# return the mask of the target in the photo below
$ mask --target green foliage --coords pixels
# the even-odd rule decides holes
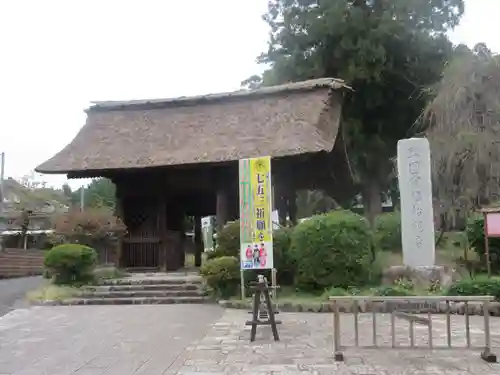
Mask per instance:
[[[115,279],[122,278],[127,274],[122,270],[113,266],[105,266],[103,267],[99,267],[94,270],[93,274],[96,279],[101,280]]]
[[[91,248],[83,245],[75,244],[62,244],[54,247],[45,253],[44,264],[48,277],[52,278],[55,284],[77,285],[85,283],[92,280],[93,272],[97,262],[97,253]]]
[[[395,285],[393,286],[383,286],[376,288],[372,289],[372,291],[373,295],[378,296],[411,296],[415,294],[411,290],[399,285]]]
[[[500,300],[500,279],[496,278],[479,278],[475,279],[464,279],[456,282],[451,285],[445,292],[446,295],[453,296],[478,296],[487,295],[494,296],[496,300]]]
[[[82,212],[78,210],[73,210],[63,214],[56,215],[54,219],[54,227],[55,233],[52,239],[54,244],[69,243],[76,243],[88,246],[97,250],[101,251],[105,249],[115,251],[119,250],[119,242],[126,232],[126,228],[119,218],[115,217],[109,209],[102,208],[100,209],[88,209]]]
[[[239,259],[240,253],[240,227],[239,220],[238,220],[227,223],[217,234],[216,240],[217,242],[217,256],[230,256],[235,257]]]
[[[424,89],[439,80],[444,66],[452,52],[452,46],[445,33],[458,24],[464,10],[463,0],[446,0],[354,1],[348,0],[326,1],[306,0],[302,1],[280,0],[271,0],[264,18],[271,30],[268,50],[260,56],[259,61],[270,66],[260,79],[254,76],[244,83],[250,88],[323,77],[340,77],[355,89],[345,99],[343,108],[346,142],[354,169],[364,188],[371,180],[380,190],[388,184],[393,166],[391,159],[395,154],[397,141],[412,135],[415,131],[413,125],[420,115],[427,101]]]
[[[201,275],[205,278],[207,284],[218,298],[228,298],[236,294],[237,288],[240,281],[240,264],[238,258],[230,256],[223,256],[218,258],[212,259],[203,264],[200,270]]]
[[[293,284],[295,268],[293,259],[290,257],[289,252],[293,228],[283,227],[273,232],[273,247],[274,265],[277,270],[277,278],[280,285],[289,285]],[[207,260],[228,256],[240,258],[240,230],[239,221],[234,221],[227,224],[217,235],[217,241],[218,245],[216,250],[207,253]]]
[[[371,235],[367,221],[362,217],[349,211],[335,211],[330,213],[316,216],[298,225],[292,234],[291,249],[291,254],[297,267],[297,276],[296,281],[299,288],[306,290],[317,290],[333,286],[337,287],[346,288],[366,282],[368,277],[371,263]]]
[[[296,266],[293,258],[290,253],[291,243],[291,239],[294,229],[289,227],[283,227],[273,231],[273,247],[274,265],[277,270],[277,280],[279,285],[293,285],[296,271]]]
[[[69,185],[63,185],[63,193],[70,201],[72,205],[79,206],[81,199],[81,189],[84,188],[84,208],[100,208],[105,207],[110,209],[114,209],[116,202],[116,188],[114,184],[111,180],[104,178],[99,178],[97,179],[93,179],[91,183],[86,187],[82,187],[74,191],[72,191]]]
[[[329,298],[327,297],[334,296],[347,296],[352,295],[346,289],[337,287],[329,287],[331,288],[326,288],[322,296],[325,300]]]
[[[395,251],[400,252],[402,249],[401,226],[401,215],[399,211],[381,214],[376,218],[375,225],[375,232],[374,234],[376,246],[380,249],[386,251]]]
[[[470,247],[474,249],[483,264],[486,265],[485,248],[484,221],[483,215],[475,215],[470,217],[467,223],[466,232]],[[489,238],[489,248],[492,270],[496,272],[500,272],[500,238]]]

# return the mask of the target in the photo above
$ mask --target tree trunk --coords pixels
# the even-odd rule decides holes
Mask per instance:
[[[370,225],[373,229],[375,222],[375,220],[378,215],[382,213],[381,185],[378,180],[374,179],[369,179],[364,182],[363,187],[363,203],[365,216],[369,222]]]

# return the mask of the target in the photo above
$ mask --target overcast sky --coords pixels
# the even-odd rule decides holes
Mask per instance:
[[[140,0],[0,0],[0,151],[6,152],[6,176],[21,177],[69,143],[85,121],[84,109],[94,100],[110,100],[170,97],[237,90],[241,81],[263,69],[255,63],[256,56],[267,48],[268,28],[261,18],[266,9],[267,0]],[[500,12],[500,0],[466,0],[466,11],[460,27],[450,36],[455,43],[465,43],[471,46],[478,42],[485,42],[493,51],[500,52],[500,24],[497,19]],[[66,180],[65,176],[42,176],[50,185],[60,185]],[[70,185],[78,186],[81,181],[73,180]]]

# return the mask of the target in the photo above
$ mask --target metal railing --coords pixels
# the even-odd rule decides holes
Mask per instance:
[[[481,357],[488,362],[496,362],[496,355],[491,352],[490,317],[490,304],[495,298],[491,296],[465,296],[461,297],[443,296],[374,297],[368,296],[336,296],[328,298],[332,303],[334,331],[334,352],[336,361],[344,361],[344,349],[348,347],[341,342],[341,316],[352,316],[354,327],[354,347],[368,349],[378,348],[409,349],[442,349],[459,348],[453,345],[452,314],[451,306],[455,303],[463,304],[460,309],[464,313],[465,335],[465,348],[472,349],[482,349]],[[470,314],[469,308],[471,303],[480,303],[482,315],[484,319],[484,346],[474,346],[471,339]],[[433,318],[444,309],[446,339],[444,345],[436,344],[435,337],[433,333]],[[371,343],[367,345],[360,344],[360,316],[371,315]],[[398,336],[396,319],[401,319],[408,322],[408,336],[405,341],[409,338],[409,345],[398,344]],[[377,323],[377,317],[383,314],[390,315],[390,331],[381,335],[376,330],[381,327]],[[427,326],[427,339],[424,346],[416,344],[415,331],[415,325]],[[390,345],[379,342],[379,338],[385,338],[388,334],[391,338]],[[368,336],[368,332],[363,332],[363,340]],[[366,309],[367,303],[372,305],[370,309]],[[360,311],[365,310],[372,310],[366,313]],[[382,308],[383,313],[376,312]],[[439,338],[443,338],[440,333]]]

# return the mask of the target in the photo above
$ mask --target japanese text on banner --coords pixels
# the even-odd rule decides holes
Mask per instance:
[[[240,160],[240,208],[241,268],[246,269],[266,269],[273,268],[272,227],[272,205],[271,200],[272,196],[271,173],[271,168],[270,157],[259,158]]]

